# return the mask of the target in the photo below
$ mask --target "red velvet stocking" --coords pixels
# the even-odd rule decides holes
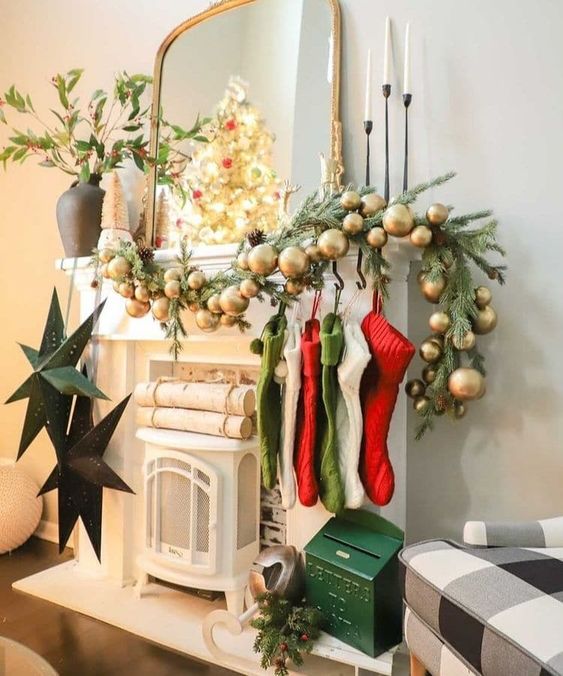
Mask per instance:
[[[321,398],[321,358],[320,325],[318,319],[311,319],[306,322],[301,341],[302,359],[302,382],[297,413],[296,430],[296,439],[294,455],[294,465],[296,473],[299,500],[305,506],[312,506],[316,504],[319,492],[318,482],[315,473],[315,450],[319,429],[322,434],[323,424],[319,419],[325,414]]]
[[[361,384],[361,398],[364,423],[360,465],[360,473],[365,490],[371,500],[378,505],[385,505],[391,500],[394,490],[394,473],[388,454],[387,439],[390,423],[401,382],[405,376],[406,370],[415,352],[415,346],[388,322],[382,314],[372,311],[363,320],[362,329],[371,353],[371,359],[364,373]]]

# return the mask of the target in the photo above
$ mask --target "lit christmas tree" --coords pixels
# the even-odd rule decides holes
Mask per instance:
[[[185,178],[188,198],[170,236],[172,241],[184,236],[194,244],[222,244],[240,241],[249,231],[259,228],[267,232],[276,229],[280,194],[280,185],[278,177],[272,166],[272,148],[275,137],[266,127],[260,112],[247,101],[247,84],[234,76],[229,82],[225,95],[218,105],[213,121],[214,133],[210,142],[197,148],[185,173]]]

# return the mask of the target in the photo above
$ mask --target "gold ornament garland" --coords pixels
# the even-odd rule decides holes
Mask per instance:
[[[496,326],[497,316],[490,304],[492,295],[488,287],[474,285],[469,266],[473,264],[499,283],[504,283],[504,266],[493,266],[484,256],[490,252],[505,254],[496,241],[496,221],[490,221],[475,230],[467,228],[473,221],[489,217],[492,212],[484,211],[452,217],[449,208],[439,203],[430,206],[424,216],[417,216],[410,206],[421,193],[450,179],[455,174],[448,174],[400,194],[387,205],[384,199],[370,188],[351,189],[321,197],[310,195],[292,217],[280,218],[281,228],[268,235],[254,229],[241,244],[229,268],[210,277],[192,265],[187,247],[183,242],[177,264],[166,269],[156,263],[151,251],[141,244],[122,243],[116,251],[104,249],[93,256],[99,276],[111,279],[116,292],[126,298],[126,310],[132,317],[141,317],[151,311],[172,341],[172,353],[177,357],[186,333],[180,313],[186,309],[194,313],[196,325],[203,331],[212,332],[223,326],[237,326],[243,331],[251,326],[243,316],[253,298],[263,301],[268,295],[272,305],[289,304],[306,289],[321,290],[324,285],[324,275],[329,264],[345,257],[352,242],[358,245],[364,256],[365,271],[372,279],[374,291],[387,297],[388,265],[381,250],[389,237],[408,237],[413,245],[422,249],[422,270],[418,277],[421,293],[430,303],[440,303],[441,308],[431,315],[429,324],[433,333],[420,346],[419,354],[426,363],[421,380],[408,381],[406,389],[422,419],[417,438],[432,426],[434,416],[448,412],[454,420],[466,413],[466,401],[481,398],[485,394],[484,359],[476,348],[476,335],[488,334]],[[286,278],[283,286],[269,277],[278,270]],[[258,350],[260,341],[252,341]]]

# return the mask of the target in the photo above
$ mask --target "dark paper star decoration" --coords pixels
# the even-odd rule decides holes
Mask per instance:
[[[93,398],[109,399],[89,379],[85,367],[80,373],[76,366],[91,336],[95,324],[104,306],[103,301],[71,336],[67,338],[57,293],[54,289],[41,344],[38,350],[22,344],[22,349],[34,371],[5,403],[29,398],[17,458],[19,459],[44,426],[56,451],[57,464],[40,491],[41,495],[58,488],[59,548],[62,552],[79,517],[82,521],[97,556],[100,561],[103,488],[109,488],[132,493],[131,488],[102,460],[105,450],[119,422],[131,395],[127,397],[95,426],[93,419]]]
[[[93,420],[93,400],[85,396],[74,396],[74,408],[70,416],[70,408],[60,409],[60,417],[55,426],[50,420],[46,426],[60,460],[41,489],[39,496],[58,488],[59,551],[62,552],[79,517],[82,521],[99,561],[101,553],[101,532],[103,497],[103,489],[108,488],[133,493],[132,489],[111,469],[103,459],[104,453],[126,407],[131,395],[129,395],[95,426]],[[66,410],[67,417],[62,428],[58,427]],[[84,369],[83,376],[88,377]]]
[[[33,372],[5,403],[9,403],[26,398],[29,399],[17,457],[21,457],[40,431],[50,423],[51,437],[63,435],[66,430],[62,423],[68,418],[73,395],[107,399],[106,395],[75,368],[92,334],[93,328],[103,308],[105,301],[101,303],[70,337],[66,337],[64,324],[57,294],[54,289],[40,348],[37,350],[25,345],[21,345],[22,350],[33,368]],[[55,445],[58,463],[60,464],[59,448],[63,446],[60,437]]]

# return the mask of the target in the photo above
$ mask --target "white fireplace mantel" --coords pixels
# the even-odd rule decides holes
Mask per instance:
[[[141,599],[134,598],[133,585],[139,576],[135,561],[142,548],[143,441],[137,438],[134,412],[135,404],[131,402],[105,454],[105,459],[135,491],[135,495],[104,490],[101,564],[97,560],[81,525],[74,560],[17,582],[16,588],[109,622],[152,640],[205,660],[213,659],[200,638],[202,620],[209,611],[222,607],[220,601],[210,602],[164,588]],[[249,352],[249,343],[258,335],[274,310],[268,303],[252,302],[246,315],[253,327],[243,335],[237,328],[221,328],[213,334],[203,333],[196,327],[192,313],[186,311],[184,319],[188,334],[176,367],[159,323],[149,314],[140,319],[130,318],[125,311],[123,298],[114,292],[110,281],[105,280],[99,289],[92,288],[93,270],[91,258],[59,260],[56,266],[72,279],[73,301],[79,300],[81,321],[90,315],[99,296],[107,300],[95,333],[94,351],[97,355],[96,383],[113,401],[97,401],[97,415],[104,415],[119,401],[133,390],[136,383],[172,373],[178,366],[204,363],[228,367],[258,368],[260,359]],[[408,315],[407,279],[411,263],[419,253],[406,241],[391,239],[383,252],[390,263],[390,297],[385,306],[386,317],[399,330],[406,334]],[[406,518],[406,397],[400,396],[397,402],[389,436],[389,448],[396,475],[396,492],[391,504],[381,510],[383,515],[404,529]],[[386,655],[374,660],[348,648],[334,646],[334,639],[327,638],[327,645],[319,644],[318,654],[351,665],[349,672],[343,666],[333,671],[325,659],[310,657],[307,662],[306,674],[391,674],[392,655]],[[287,541],[301,550],[330,516],[321,505],[308,509],[299,505],[287,512]],[[194,248],[191,261],[209,274],[228,268],[236,253],[236,245]],[[338,270],[346,284],[340,301],[343,309],[356,291],[356,250],[352,249],[346,258],[338,262]],[[360,320],[371,309],[372,294],[369,288],[361,292],[353,312]],[[251,640],[225,636],[225,645],[247,656]],[[329,273],[321,307],[322,314],[335,303],[332,277]],[[156,261],[164,265],[173,265],[178,257],[173,250],[156,251]],[[304,319],[309,315],[313,294],[302,295],[300,312]],[[256,674],[263,673],[257,664]]]

